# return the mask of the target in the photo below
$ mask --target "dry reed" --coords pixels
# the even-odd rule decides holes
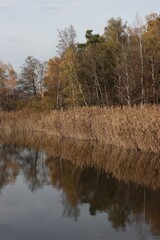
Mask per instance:
[[[0,126],[1,134],[6,130],[10,132],[40,132],[51,136],[60,137],[64,137],[83,140],[89,140],[96,141],[121,147],[128,149],[134,149],[151,152],[160,152],[160,106],[136,106],[134,107],[129,107],[101,108],[97,107],[74,109],[76,110],[56,111],[37,113],[27,111],[11,112],[0,112]]]

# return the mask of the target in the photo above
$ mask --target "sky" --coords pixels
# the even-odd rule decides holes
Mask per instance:
[[[109,19],[113,17],[115,18],[120,17],[130,25],[134,25],[135,17],[137,13],[143,18],[146,15],[153,12],[160,14],[160,0],[92,0],[0,0],[0,60],[5,63],[11,63],[18,72],[19,67],[22,66],[27,56],[32,56],[42,61],[47,61],[48,59],[57,55],[57,51],[56,47],[58,40],[58,34],[57,29],[62,30],[73,24],[77,34],[77,42],[85,42],[85,33],[87,29],[92,29],[96,33],[103,34],[104,27],[106,26]]]

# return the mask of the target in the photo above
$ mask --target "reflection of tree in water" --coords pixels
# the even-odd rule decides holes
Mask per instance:
[[[83,169],[79,167],[74,167],[70,162],[61,160],[59,162],[58,158],[54,159],[50,158],[47,162],[50,171],[51,183],[58,188],[62,188],[66,195],[64,199],[63,204],[65,208],[64,212],[69,216],[73,215],[70,213],[77,212],[78,206],[81,203],[90,203],[89,211],[91,215],[96,215],[97,212],[108,211],[109,220],[112,221],[115,228],[121,227],[125,227],[125,223],[130,221],[128,219],[129,213],[129,204],[128,200],[126,196],[126,185],[122,183],[117,184],[116,180],[110,176],[100,172],[93,168],[89,168]]]
[[[13,184],[15,182],[17,174],[18,174],[19,170],[19,166],[15,161],[16,156],[18,155],[18,151],[15,151],[13,147],[10,147],[9,152],[8,150],[8,146],[6,145],[0,145],[0,189],[4,188],[2,187],[8,184]],[[15,157],[12,158],[10,157],[11,155]],[[7,155],[6,153],[7,151]]]
[[[23,174],[25,178],[30,190],[33,191],[38,188],[42,187],[44,184],[48,184],[49,182],[48,175],[47,177],[46,171],[46,167],[44,163],[44,155],[43,151],[32,150],[25,148],[21,147],[17,147],[13,145],[1,145],[0,152],[0,182],[1,186],[3,186],[8,183],[14,182],[19,172]]]
[[[61,159],[58,157],[46,157],[43,151],[39,150],[32,150],[25,148],[17,148],[16,146],[0,145],[0,186],[1,188],[7,184],[14,183],[16,177],[19,173],[23,174],[30,190],[33,191],[44,186],[44,184],[52,184],[52,186],[63,190],[62,197],[62,203],[64,208],[63,212],[63,216],[72,217],[76,222],[80,214],[81,204],[87,204],[88,205],[90,215],[94,216],[100,212],[106,212],[109,220],[115,229],[121,229],[125,230],[126,226],[130,224],[135,225],[137,229],[140,228],[140,234],[144,236],[141,225],[145,222],[151,230],[153,234],[158,235],[160,234],[160,224],[159,220],[160,212],[159,204],[160,198],[160,192],[154,192],[146,188],[135,185],[129,182],[125,183],[117,180],[111,175],[96,169],[93,167],[86,167],[76,166],[71,163],[71,161]]]
[[[55,187],[59,189],[63,189],[62,199],[62,203],[64,207],[63,216],[72,217],[76,220],[77,220],[80,213],[80,210],[78,206],[79,200],[79,185],[80,181],[79,179],[82,169],[78,169],[74,167],[73,166],[70,162],[66,161],[64,161],[58,158],[53,158],[51,157],[46,160],[46,165],[47,163],[49,171],[48,173],[50,177],[51,181],[51,184]]]
[[[80,216],[80,209],[78,205],[79,204],[77,204],[73,206],[71,204],[69,201],[69,200],[66,194],[63,191],[62,200],[62,204],[64,208],[63,213],[63,217],[70,217],[74,219],[74,221],[77,221],[79,216]]]
[[[46,167],[44,163],[44,155],[43,151],[34,150],[30,150],[23,154],[23,156],[21,162],[21,166],[23,170],[23,173],[30,190],[33,191],[41,187],[46,184],[49,184],[49,180],[47,175],[46,172]]]
[[[64,213],[70,217],[77,219],[79,215],[80,204],[86,203],[89,204],[89,209],[90,215],[95,215],[99,212],[106,212],[109,220],[112,224],[115,229],[119,229],[120,228],[124,230],[128,224],[136,224],[137,228],[144,222],[150,226],[151,230],[157,234],[160,234],[160,226],[159,219],[160,213],[159,204],[160,196],[160,192],[154,192],[146,188],[135,185],[131,183],[124,183],[123,181],[119,181],[110,175],[99,171],[94,168],[82,168],[73,166],[69,161],[60,160],[57,158],[48,158],[46,162],[48,166],[51,182],[53,186],[58,188],[62,188],[64,193],[63,198]],[[140,234],[144,235],[143,233]]]

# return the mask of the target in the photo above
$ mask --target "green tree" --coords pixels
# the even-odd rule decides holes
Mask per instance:
[[[112,92],[114,84],[112,73],[112,69],[114,64],[111,52],[106,42],[104,37],[97,34],[93,34],[93,30],[87,30],[85,35],[86,37],[86,43],[78,44],[77,63],[78,61],[78,72],[79,80],[82,84],[85,90],[86,95],[87,99],[89,105],[101,105],[99,106],[107,105],[111,105],[113,101]]]

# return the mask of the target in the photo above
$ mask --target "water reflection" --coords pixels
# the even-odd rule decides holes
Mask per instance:
[[[61,144],[56,142],[48,149],[48,154],[37,147],[35,150],[15,145],[0,144],[0,188],[3,196],[3,190],[5,186],[15,183],[16,179],[19,175],[23,175],[28,188],[33,192],[46,186],[51,186],[55,189],[62,191],[61,199],[61,203],[63,207],[62,217],[71,218],[78,222],[82,207],[87,205],[87,210],[90,216],[95,216],[100,213],[105,213],[114,230],[126,231],[128,226],[134,226],[140,235],[137,239],[146,239],[141,237],[141,231],[143,234],[143,225],[151,231],[153,235],[160,236],[160,192],[157,187],[159,184],[159,179],[153,179],[150,183],[150,176],[146,176],[147,183],[144,183],[145,176],[143,171],[154,173],[155,178],[159,172],[157,156],[151,160],[151,170],[145,169],[146,163],[138,170],[142,163],[136,162],[138,166],[135,170],[137,175],[141,171],[143,173],[136,178],[131,175],[129,178],[129,173],[132,173],[134,164],[130,161],[128,164],[127,159],[128,155],[121,161],[122,156],[119,154],[120,161],[118,158],[116,167],[115,164],[114,154],[110,152],[113,159],[106,161],[107,165],[104,164],[104,157],[95,162],[95,157],[102,152],[95,151],[94,145],[90,145],[89,149],[79,148],[83,144],[78,145],[74,145],[72,141],[68,146],[64,140]],[[142,176],[142,184],[134,184],[140,176]],[[152,185],[154,182],[156,186],[156,192],[147,186]],[[78,149],[86,151],[77,153]],[[110,168],[111,160],[113,161],[113,166]],[[122,168],[120,165],[126,161]],[[116,174],[119,178],[119,181],[115,176]],[[154,163],[157,159],[157,165]],[[138,160],[141,160],[140,155]],[[152,168],[154,164],[155,169]],[[127,167],[129,172],[127,174]],[[108,170],[115,170],[112,172]],[[67,161],[73,159],[73,161]],[[121,175],[123,172],[123,178]],[[132,177],[134,181],[132,182]]]
[[[116,179],[125,181],[126,183],[133,182],[139,185],[148,187],[154,190],[160,189],[160,155],[148,152],[140,153],[142,152],[136,152],[132,150],[127,150],[112,146],[107,146],[100,144],[92,142],[83,141],[79,141],[64,139],[55,139],[52,137],[36,134],[38,133],[33,134],[11,133],[3,133],[3,135],[0,135],[0,142],[7,144],[15,144],[19,146],[24,146],[36,149],[40,152],[42,148],[48,155],[63,159],[71,161],[75,165],[83,168],[92,166],[99,170],[103,170],[107,173],[111,173]]]

